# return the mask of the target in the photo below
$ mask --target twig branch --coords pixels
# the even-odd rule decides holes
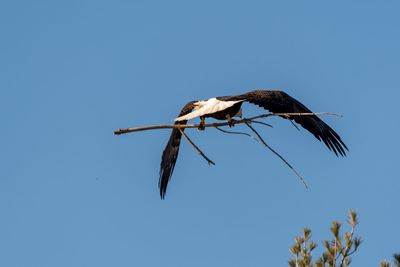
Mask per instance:
[[[347,266],[345,264],[345,260],[349,257],[355,252],[356,252],[358,248],[356,246],[353,251],[350,251],[353,243],[348,244],[346,241],[346,247],[340,251],[340,255],[342,256],[341,261],[339,267]],[[351,231],[350,231],[348,239],[352,242],[355,229],[356,224],[355,226],[355,224],[351,226]]]
[[[293,121],[289,120],[290,123],[299,131],[300,131],[300,129]]]
[[[306,116],[325,115],[342,116],[337,114],[329,112],[320,112],[316,113],[272,113],[264,114],[248,118],[244,118],[240,120],[232,120],[230,123],[226,122],[205,124],[203,127],[205,128],[209,127],[213,127],[223,132],[233,134],[240,134],[248,136],[253,139],[260,142],[283,161],[300,179],[306,188],[308,190],[308,186],[303,178],[286,159],[282,156],[265,142],[258,132],[249,124],[252,123],[256,123],[271,127],[273,126],[263,122],[255,120],[261,118],[265,118],[275,116],[280,116],[288,118],[291,116]],[[183,129],[188,128],[199,128],[200,124],[172,124],[164,124],[160,125],[153,125],[121,129],[116,130],[113,132],[115,135],[119,135],[132,132],[160,129],[178,129],[181,133],[188,141],[199,153],[209,164],[215,165],[215,163],[204,154],[191,140],[184,132]],[[244,123],[257,135],[258,139],[251,135],[246,133],[241,132],[237,132],[227,131],[218,127],[225,126],[230,126]]]
[[[250,134],[243,132],[230,131],[219,128],[221,127],[216,126],[215,128],[220,131],[226,133],[230,134],[245,135],[251,137],[253,137]]]
[[[188,124],[184,125],[176,124],[170,125],[172,124],[164,124],[160,125],[151,125],[147,126],[139,127],[128,128],[115,130],[113,133],[116,135],[119,135],[127,133],[134,132],[150,130],[159,129],[190,128],[197,128],[201,125],[197,124]],[[307,116],[322,115],[326,115],[341,116],[335,113],[327,112],[320,112],[318,113],[274,113],[264,114],[252,117],[239,120],[233,120],[232,125],[245,123],[249,121],[253,121],[259,118],[264,118],[274,116]],[[227,126],[230,124],[227,122],[223,122],[221,123],[213,123],[204,125],[205,128],[210,127],[214,127]],[[258,123],[260,122],[255,122]]]
[[[305,186],[307,190],[308,188],[308,186],[304,179],[292,166],[287,160],[265,142],[259,133],[246,121],[245,123],[257,136],[264,146],[265,146],[272,152],[282,160],[300,179],[303,183]]]
[[[218,127],[214,127],[218,130],[225,133],[232,134],[239,134],[244,135],[249,137],[255,141],[262,144],[262,143],[259,139],[254,136],[244,132],[236,132],[224,130]]]
[[[263,122],[254,120],[249,120],[249,122],[259,124],[265,125],[265,126],[273,128],[273,125]],[[292,120],[291,122],[293,123]]]
[[[244,135],[249,137],[257,142],[262,144],[262,142],[256,137],[250,134],[243,132],[228,131],[220,128],[221,127],[214,127],[218,130],[225,133],[231,134]],[[249,123],[252,122],[254,123],[255,122],[257,123],[257,121],[251,121],[249,119]],[[265,125],[269,126],[268,124]],[[272,128],[272,125],[271,126]]]
[[[178,128],[181,133],[187,140],[199,153],[208,163],[210,166],[210,164],[215,165],[215,163],[204,154],[193,142],[186,134],[181,128]]]

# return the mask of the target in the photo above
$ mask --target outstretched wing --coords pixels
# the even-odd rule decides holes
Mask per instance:
[[[182,135],[179,129],[173,129],[171,135],[162,155],[160,170],[159,175],[159,181],[158,185],[160,190],[160,198],[164,199],[169,181],[172,175],[176,162],[178,156],[181,138]],[[180,117],[189,113],[193,110],[195,101],[191,101],[184,106],[179,115]],[[185,124],[188,122],[185,120],[183,121],[175,122],[175,125],[181,124]]]
[[[268,90],[255,90],[238,96],[232,97],[232,100],[240,99],[244,99],[249,102],[257,105],[274,113],[313,113],[308,108],[298,101],[282,91]],[[281,117],[293,120],[313,134],[319,141],[323,141],[328,148],[337,155],[345,156],[348,149],[340,137],[334,130],[318,117],[315,115],[308,116],[292,115],[287,117],[283,116]]]

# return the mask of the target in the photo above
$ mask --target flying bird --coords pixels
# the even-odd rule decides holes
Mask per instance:
[[[284,92],[276,90],[254,90],[241,95],[233,96],[226,96],[211,98],[207,100],[196,101],[192,101],[184,105],[175,121],[175,125],[185,125],[187,121],[197,117],[200,117],[200,125],[199,129],[204,129],[205,122],[205,118],[210,117],[219,120],[227,120],[231,127],[234,117],[242,117],[242,104],[246,102],[257,105],[273,113],[313,113],[306,106]],[[289,115],[285,116],[279,116],[285,119],[293,120],[314,135],[318,140],[323,142],[336,156],[346,156],[347,147],[336,132],[316,115]],[[164,199],[169,181],[170,180],[175,166],[179,152],[180,143],[182,135],[179,129],[174,128],[162,155],[159,177],[160,198]],[[185,129],[181,128],[182,132]]]

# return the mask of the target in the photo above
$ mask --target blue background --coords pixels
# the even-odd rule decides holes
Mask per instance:
[[[332,220],[346,221],[348,209],[357,209],[361,220],[357,233],[365,240],[353,258],[353,266],[378,266],[380,261],[399,251],[399,137],[398,103],[400,83],[400,30],[399,1],[382,1],[33,1],[2,1],[0,5],[0,119],[1,123],[0,156],[0,266],[285,266],[290,256],[289,248],[304,226],[311,227],[316,242],[330,237],[329,228]],[[171,131],[163,130],[115,136],[111,132],[118,128],[172,122],[182,106],[189,100],[236,94],[259,88],[281,88],[314,111],[330,111],[343,114],[342,118],[323,116],[324,120],[340,134],[350,149],[347,158],[338,158],[304,129],[299,132],[287,121],[277,118],[267,119],[275,128],[258,127],[266,140],[292,163],[308,182],[310,189],[306,190],[293,173],[277,157],[249,138],[224,134],[212,129],[201,132],[189,129],[188,134],[217,165],[209,167],[184,139],[165,202],[160,200],[157,186],[160,156]],[[246,105],[245,115],[260,114],[262,110]],[[319,241],[316,256],[323,247]]]

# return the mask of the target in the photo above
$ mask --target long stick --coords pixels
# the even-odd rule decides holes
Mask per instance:
[[[259,139],[263,144],[265,146],[282,160],[300,179],[303,183],[305,185],[306,189],[308,189],[308,185],[307,184],[303,178],[292,166],[287,160],[265,142],[259,133],[247,122],[244,123],[256,134]]]
[[[225,133],[232,134],[241,135],[245,135],[251,137],[253,137],[249,134],[244,132],[240,132],[232,131],[225,130],[219,127],[214,127],[218,130]]]
[[[208,163],[210,166],[210,164],[215,165],[215,163],[204,154],[193,142],[184,132],[181,128],[178,128],[181,133],[187,140],[199,153]]]
[[[249,137],[257,142],[262,144],[260,140],[254,136],[253,136],[250,134],[243,132],[237,132],[229,131],[222,129],[218,127],[214,127],[218,130],[225,133],[230,134],[237,134],[244,135]],[[250,121],[253,122],[255,121]]]
[[[173,125],[169,124],[163,124],[161,125],[152,125],[140,127],[137,127],[121,129],[116,130],[113,132],[115,135],[119,135],[127,133],[134,132],[150,130],[159,129],[188,128],[198,128],[200,124],[188,124],[184,125],[174,124]],[[317,113],[274,113],[264,114],[252,117],[239,120],[233,120],[232,125],[238,124],[242,124],[259,118],[264,118],[272,116],[305,116],[322,115],[326,115],[341,116],[334,113],[328,112],[321,112]],[[230,124],[227,122],[223,122],[221,123],[213,123],[204,125],[205,128],[210,127],[214,127],[227,126]]]

